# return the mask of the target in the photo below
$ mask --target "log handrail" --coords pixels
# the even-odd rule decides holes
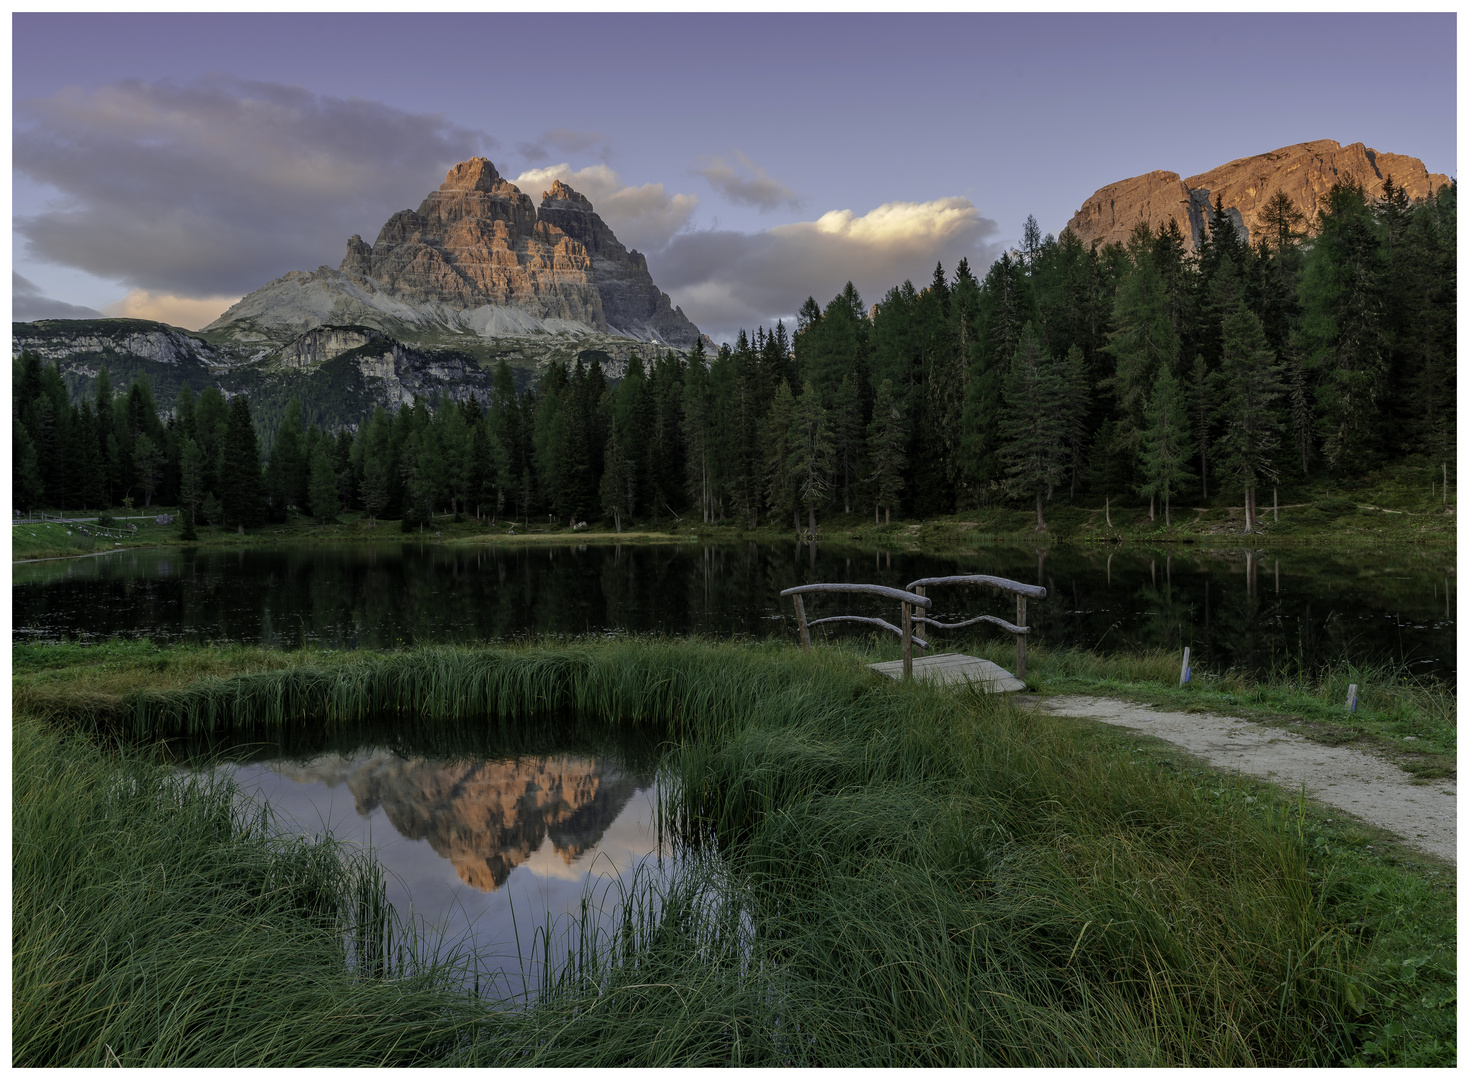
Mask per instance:
[[[932,605],[932,601],[923,595],[887,586],[858,583],[817,583],[788,588],[780,592],[780,597],[816,592],[837,592],[870,594],[920,607],[927,611]]]
[[[809,621],[806,626],[810,627],[826,623],[847,621],[875,625],[893,632],[901,637],[903,631],[898,627],[880,618],[856,616],[833,616]],[[927,641],[913,634],[912,639],[914,644],[922,648],[927,648]],[[914,622],[921,621],[915,617]]]
[[[907,589],[911,591],[915,589],[935,585],[952,585],[967,584],[987,586],[1035,599],[1045,599],[1048,590],[1041,586],[1030,585],[1007,579],[990,575],[958,575],[953,576],[926,578],[917,580],[908,584]]]
[[[1044,599],[1048,593],[1045,588],[990,575],[957,575],[920,579],[910,583],[907,588],[922,596],[930,585],[972,585],[989,587],[1014,594],[1016,598],[1016,621],[1013,625],[993,616],[981,616],[953,624],[942,624],[931,618],[919,616],[916,621],[933,628],[950,629],[973,625],[981,621],[993,623],[1015,635],[1017,651],[1017,677],[1024,679],[1026,663],[1026,640],[1029,630],[1026,619],[1027,598]]]
[[[912,679],[912,650],[915,639],[912,632],[913,610],[916,606],[926,612],[932,607],[932,601],[922,594],[874,584],[852,583],[817,583],[788,588],[780,592],[781,597],[791,596],[796,613],[803,649],[809,651],[811,647],[809,628],[815,623],[808,623],[804,607],[803,595],[809,593],[849,593],[873,595],[886,599],[899,601],[901,605],[901,629],[881,620],[855,616],[830,617],[817,622],[854,621],[873,623],[898,632],[903,640],[903,675],[905,679]],[[917,638],[921,648],[926,648],[926,641]]]

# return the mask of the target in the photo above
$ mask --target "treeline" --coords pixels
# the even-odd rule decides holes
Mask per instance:
[[[1281,194],[1269,205],[1261,235],[1248,245],[1219,204],[1197,252],[1189,254],[1176,221],[1157,231],[1140,224],[1126,245],[1086,246],[1070,233],[1041,237],[1032,217],[1020,248],[1001,257],[980,281],[962,260],[951,280],[940,265],[923,290],[904,281],[868,311],[851,284],[823,308],[808,298],[793,332],[760,329],[711,355],[634,357],[615,386],[598,363],[550,366],[537,385],[518,393],[503,363],[488,402],[417,401],[392,413],[380,407],[353,432],[304,427],[300,402],[289,405],[264,468],[246,398],[183,389],[165,422],[142,380],[115,397],[103,371],[92,399],[70,404],[58,369],[24,353],[16,367],[14,469],[18,505],[114,506],[126,498],[179,504],[228,527],[284,519],[293,509],[326,521],[346,507],[418,528],[439,513],[624,522],[687,514],[754,527],[763,522],[815,531],[817,514],[832,511],[928,516],[1000,502],[1034,502],[1039,528],[1049,499],[1144,499],[1167,518],[1175,498],[1242,497],[1250,515],[1256,488],[1322,471],[1347,478],[1405,453],[1452,454],[1456,417],[1456,187],[1414,206],[1389,178],[1379,199],[1348,185],[1332,189],[1307,242],[1304,216]]]

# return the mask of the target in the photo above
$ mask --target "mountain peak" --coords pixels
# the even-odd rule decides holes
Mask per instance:
[[[477,156],[457,164],[449,170],[443,183],[440,187],[439,191],[493,191],[503,181],[494,164],[484,157]]]
[[[594,211],[591,201],[557,178],[553,183],[550,189],[542,193],[542,209],[553,206],[559,209],[579,209],[589,213]]]

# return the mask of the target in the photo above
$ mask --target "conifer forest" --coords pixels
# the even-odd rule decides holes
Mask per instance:
[[[814,533],[826,513],[922,518],[1001,503],[1034,508],[1038,529],[1055,500],[1147,504],[1165,519],[1180,500],[1225,498],[1252,514],[1256,490],[1320,474],[1349,477],[1408,454],[1452,456],[1456,422],[1456,186],[1414,205],[1388,180],[1379,193],[1338,185],[1313,223],[1279,194],[1260,236],[1248,244],[1220,206],[1194,252],[1176,223],[1137,226],[1126,245],[1087,248],[1070,233],[1043,236],[1031,217],[1021,243],[977,278],[965,260],[920,286],[905,280],[869,306],[851,285],[824,304],[807,298],[793,327],[758,328],[715,350],[698,345],[685,357],[652,346],[614,382],[595,355],[550,368],[521,391],[502,362],[490,400],[417,400],[392,412],[380,406],[352,429],[329,431],[304,421],[311,403],[291,402],[266,448],[246,397],[184,387],[173,402],[157,402],[146,380],[114,387],[104,367],[89,390],[74,399],[58,366],[24,352],[13,365],[14,500],[19,510],[178,506],[200,523],[252,527],[298,512],[326,522],[348,508],[416,531],[443,513],[492,521],[600,520],[617,529],[671,516]]]

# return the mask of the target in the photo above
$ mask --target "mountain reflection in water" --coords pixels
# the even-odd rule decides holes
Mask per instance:
[[[639,782],[613,764],[562,755],[509,761],[441,762],[420,758],[405,759],[381,750],[346,759],[332,754],[303,764],[279,763],[273,767],[281,777],[302,784],[345,785],[353,795],[357,816],[366,819],[380,807],[401,838],[427,841],[432,850],[452,864],[461,880],[479,890],[495,891],[547,841],[567,866],[592,849],[635,794]]]
[[[220,765],[250,798],[268,804],[278,827],[308,836],[326,833],[350,846],[369,850],[386,871],[388,899],[404,922],[449,947],[461,947],[474,957],[465,979],[488,994],[514,996],[533,988],[539,974],[528,960],[545,954],[544,928],[553,924],[553,957],[577,940],[583,899],[589,897],[604,926],[613,920],[621,894],[638,875],[660,881],[670,867],[668,846],[660,837],[653,770],[628,767],[616,755],[524,754],[513,758],[400,756],[378,747],[346,753]]]

